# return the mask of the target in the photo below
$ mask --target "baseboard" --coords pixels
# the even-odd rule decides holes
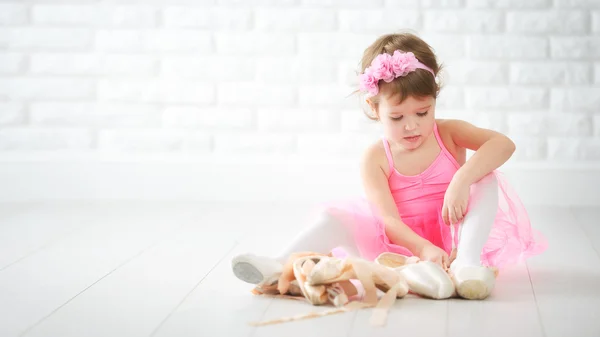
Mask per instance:
[[[0,158],[0,201],[79,200],[181,200],[204,201],[267,201],[290,201],[317,202],[362,195],[358,167],[354,161],[346,161],[326,159],[289,159],[285,160],[266,158],[251,161],[240,157],[219,159],[174,158],[113,158],[109,159],[87,158],[69,159],[36,157],[38,158]],[[500,169],[527,205],[600,205],[600,165],[595,163],[582,165],[564,165],[522,164],[507,166]]]

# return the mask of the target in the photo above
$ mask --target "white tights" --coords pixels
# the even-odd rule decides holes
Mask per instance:
[[[459,265],[481,265],[480,256],[492,228],[498,207],[498,182],[494,173],[490,173],[477,182],[471,185],[470,192],[470,207],[461,224],[458,228],[457,258],[453,263],[453,267]],[[280,262],[285,262],[291,253],[307,251],[326,253],[337,247],[344,249],[350,256],[360,256],[353,234],[348,228],[329,212],[325,211],[314,221],[300,232],[293,240],[280,254],[277,258]]]

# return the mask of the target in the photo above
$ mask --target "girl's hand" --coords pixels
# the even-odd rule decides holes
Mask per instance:
[[[431,261],[440,265],[445,269],[447,269],[449,265],[449,258],[447,253],[442,249],[434,245],[435,244],[427,243],[421,250],[418,255],[419,259],[423,261]]]
[[[467,185],[458,183],[453,180],[449,185],[445,193],[443,206],[442,207],[442,215],[444,223],[447,225],[459,223],[463,219],[466,214],[470,193],[470,187]]]

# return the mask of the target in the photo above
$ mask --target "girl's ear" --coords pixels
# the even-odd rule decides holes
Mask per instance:
[[[380,118],[376,104],[369,98],[367,98],[366,101],[369,106],[371,111],[371,115],[375,117],[378,121]]]

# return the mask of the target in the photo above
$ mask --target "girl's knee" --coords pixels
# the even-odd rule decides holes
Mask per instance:
[[[495,174],[492,172],[482,178],[477,182],[473,184],[471,192],[471,196],[482,197],[488,196],[490,197],[497,198],[499,187],[497,178]]]

